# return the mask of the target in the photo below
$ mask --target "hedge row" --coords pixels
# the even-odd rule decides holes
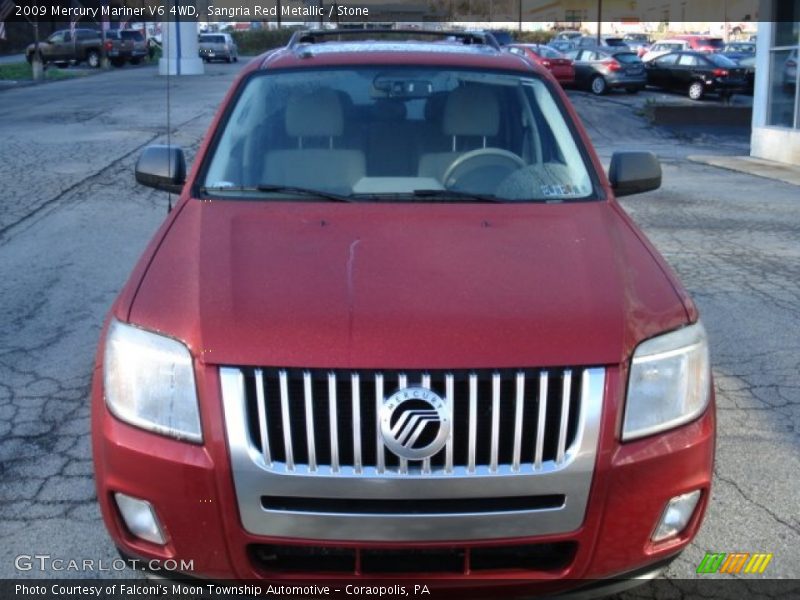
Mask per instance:
[[[238,47],[239,53],[245,55],[257,55],[274,48],[285,46],[295,31],[291,29],[251,29],[253,30],[235,31],[231,33]]]

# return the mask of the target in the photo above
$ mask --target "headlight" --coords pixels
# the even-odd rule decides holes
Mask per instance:
[[[186,346],[175,340],[112,320],[106,341],[104,359],[104,387],[106,403],[113,414],[122,420],[142,428],[179,439],[197,442],[202,441],[197,397],[191,356]]]
[[[682,425],[694,419],[703,413],[709,403],[710,373],[708,346],[705,330],[699,322],[679,330],[642,342],[635,351],[631,364],[622,440],[630,440],[646,436]]]

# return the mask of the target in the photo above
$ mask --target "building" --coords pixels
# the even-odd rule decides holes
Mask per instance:
[[[800,165],[800,80],[797,75],[800,50],[800,1],[763,0],[761,10],[764,20],[759,23],[756,59],[756,74],[754,95],[751,146],[751,156],[792,164]]]

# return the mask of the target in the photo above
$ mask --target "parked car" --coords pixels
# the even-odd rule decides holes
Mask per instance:
[[[647,51],[651,45],[651,41],[649,35],[644,33],[631,33],[623,34],[622,41],[641,58]]]
[[[584,35],[582,32],[575,30],[564,30],[559,32],[553,37],[553,41],[576,41]]]
[[[607,177],[568,98],[543,69],[467,32],[464,44],[325,41],[353,30],[298,33],[289,44],[249,62],[222,103],[188,176],[180,148],[151,146],[138,159],[135,178],[146,186],[180,192],[179,200],[141,258],[103,324],[92,386],[92,444],[98,500],[107,529],[123,556],[137,558],[139,567],[191,564],[193,577],[279,582],[319,579],[366,585],[376,575],[489,598],[555,593],[590,583],[594,594],[648,581],[693,542],[711,499],[716,415],[706,336],[695,306],[669,266],[615,199],[659,188],[662,168],[651,152],[615,152]]]
[[[570,85],[574,83],[575,79],[575,72],[572,60],[567,57],[556,50],[546,45],[536,44],[515,44],[507,47],[510,52],[523,56],[536,63],[541,65],[549,70],[560,84],[565,85]]]
[[[647,78],[648,85],[668,89],[680,91],[687,94],[692,100],[699,100],[709,93],[716,93],[725,98],[738,91],[745,91],[747,84],[745,70],[723,55],[684,51],[664,55],[646,64]]]
[[[46,40],[39,42],[38,52],[43,63],[53,63],[59,66],[65,66],[71,63],[75,64],[85,62],[92,68],[96,68],[100,66],[102,51],[102,43],[100,30],[79,28],[73,32],[68,29],[55,31]],[[35,50],[35,44],[30,44],[26,50],[26,58],[28,62],[32,62]]]
[[[745,90],[748,94],[752,95],[754,92],[754,86],[756,58],[755,55],[751,55],[739,59],[737,63],[740,68],[744,69],[746,83]]]
[[[494,29],[487,32],[492,34],[497,42],[502,46],[506,46],[515,42],[510,31],[502,29]]]
[[[720,53],[735,62],[737,62],[742,58],[754,56],[756,51],[756,44],[749,42],[731,42],[724,45]]]
[[[133,46],[130,61],[131,64],[135,65],[140,63],[143,59],[149,55],[149,47],[143,32],[138,30],[129,30],[128,29],[119,31],[122,38],[132,42]]]
[[[672,52],[688,50],[690,49],[688,40],[666,39],[652,44],[648,49],[641,57],[642,61],[646,63],[651,61],[658,57]]]
[[[120,67],[133,59],[134,43],[130,37],[123,36],[121,30],[116,29],[106,31],[105,36],[105,48],[107,57],[113,66]]]
[[[621,37],[603,36],[598,40],[597,36],[583,36],[577,40],[577,48],[593,48],[597,47],[606,48],[614,48],[622,50],[629,50],[629,48]]]
[[[559,52],[563,54],[573,50],[577,47],[575,42],[567,40],[553,40],[548,43],[548,46]]]
[[[238,61],[238,47],[232,37],[229,33],[215,33],[211,34],[199,34],[199,54],[201,59],[205,62],[210,62],[216,60],[223,60],[229,63]]]
[[[630,93],[637,93],[645,88],[647,81],[643,63],[636,54],[628,50],[617,50],[613,48],[595,48],[574,51],[570,56],[574,56],[575,83],[577,87],[587,89],[597,95],[602,95],[613,89],[624,89]]]
[[[699,52],[712,53],[721,51],[724,46],[724,42],[722,38],[705,35],[691,34],[684,35],[675,35],[675,39],[687,41],[689,46],[688,50]]]

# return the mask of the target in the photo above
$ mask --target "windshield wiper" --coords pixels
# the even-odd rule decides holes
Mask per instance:
[[[486,195],[458,190],[438,189],[417,189],[413,191],[413,196],[417,198],[428,198],[447,199],[447,198],[474,202],[497,203],[502,203],[504,200],[493,195]]]
[[[255,192],[278,193],[283,192],[308,196],[313,196],[322,199],[339,202],[354,202],[353,198],[347,196],[325,191],[302,187],[272,184],[260,184],[255,186],[226,186],[204,187],[200,188],[200,192],[205,194],[209,193],[230,192],[234,193],[239,192]]]

